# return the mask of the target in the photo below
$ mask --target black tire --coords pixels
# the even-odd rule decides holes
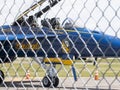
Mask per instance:
[[[59,83],[59,78],[57,77],[53,77],[53,81],[52,79],[53,85],[55,87],[57,87]]]
[[[42,81],[44,87],[50,87],[51,85],[51,83],[49,79],[51,79],[49,77],[45,76]]]
[[[0,86],[3,82],[4,78],[4,74],[2,70],[0,70]]]

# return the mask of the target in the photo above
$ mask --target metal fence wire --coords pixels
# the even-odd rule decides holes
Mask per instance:
[[[53,90],[78,90],[83,89],[89,90],[104,89],[120,89],[120,53],[120,0],[0,0],[0,62],[0,90],[14,90],[18,89],[23,90]]]

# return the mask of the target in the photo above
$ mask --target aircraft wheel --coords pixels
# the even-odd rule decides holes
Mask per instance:
[[[4,79],[4,74],[2,70],[0,70],[0,84],[2,84]]]
[[[46,87],[50,87],[51,85],[51,81],[53,85],[55,87],[57,87],[59,83],[59,78],[55,76],[56,77],[50,78],[46,76],[45,76],[42,81],[42,82],[45,88]]]
[[[42,81],[42,82],[45,88],[46,87],[50,87],[51,83],[49,79],[51,78],[49,78],[46,76],[45,76]]]
[[[57,76],[53,77],[53,81],[52,79],[53,85],[55,87],[57,87],[59,83],[59,78]]]

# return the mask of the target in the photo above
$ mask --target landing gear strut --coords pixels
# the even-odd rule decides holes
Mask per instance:
[[[95,57],[93,64],[94,66],[97,65],[97,57]]]
[[[4,74],[2,70],[0,70],[0,86],[3,82],[4,78]]]

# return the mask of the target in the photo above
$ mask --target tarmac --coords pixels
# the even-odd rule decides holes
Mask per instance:
[[[77,81],[73,81],[75,80],[71,77],[60,77],[59,80],[60,78],[60,82],[58,86],[59,87],[55,87],[57,88],[50,86],[52,87],[47,88],[43,87],[42,82],[41,84],[42,77],[37,77],[28,79],[22,78],[18,78],[14,77],[16,78],[7,78],[5,79],[3,84],[0,86],[0,90],[120,90],[120,77],[114,78],[116,77],[111,77],[99,78],[99,80],[94,80],[94,78],[90,77],[92,78],[88,77],[90,78],[86,77],[79,77]]]

